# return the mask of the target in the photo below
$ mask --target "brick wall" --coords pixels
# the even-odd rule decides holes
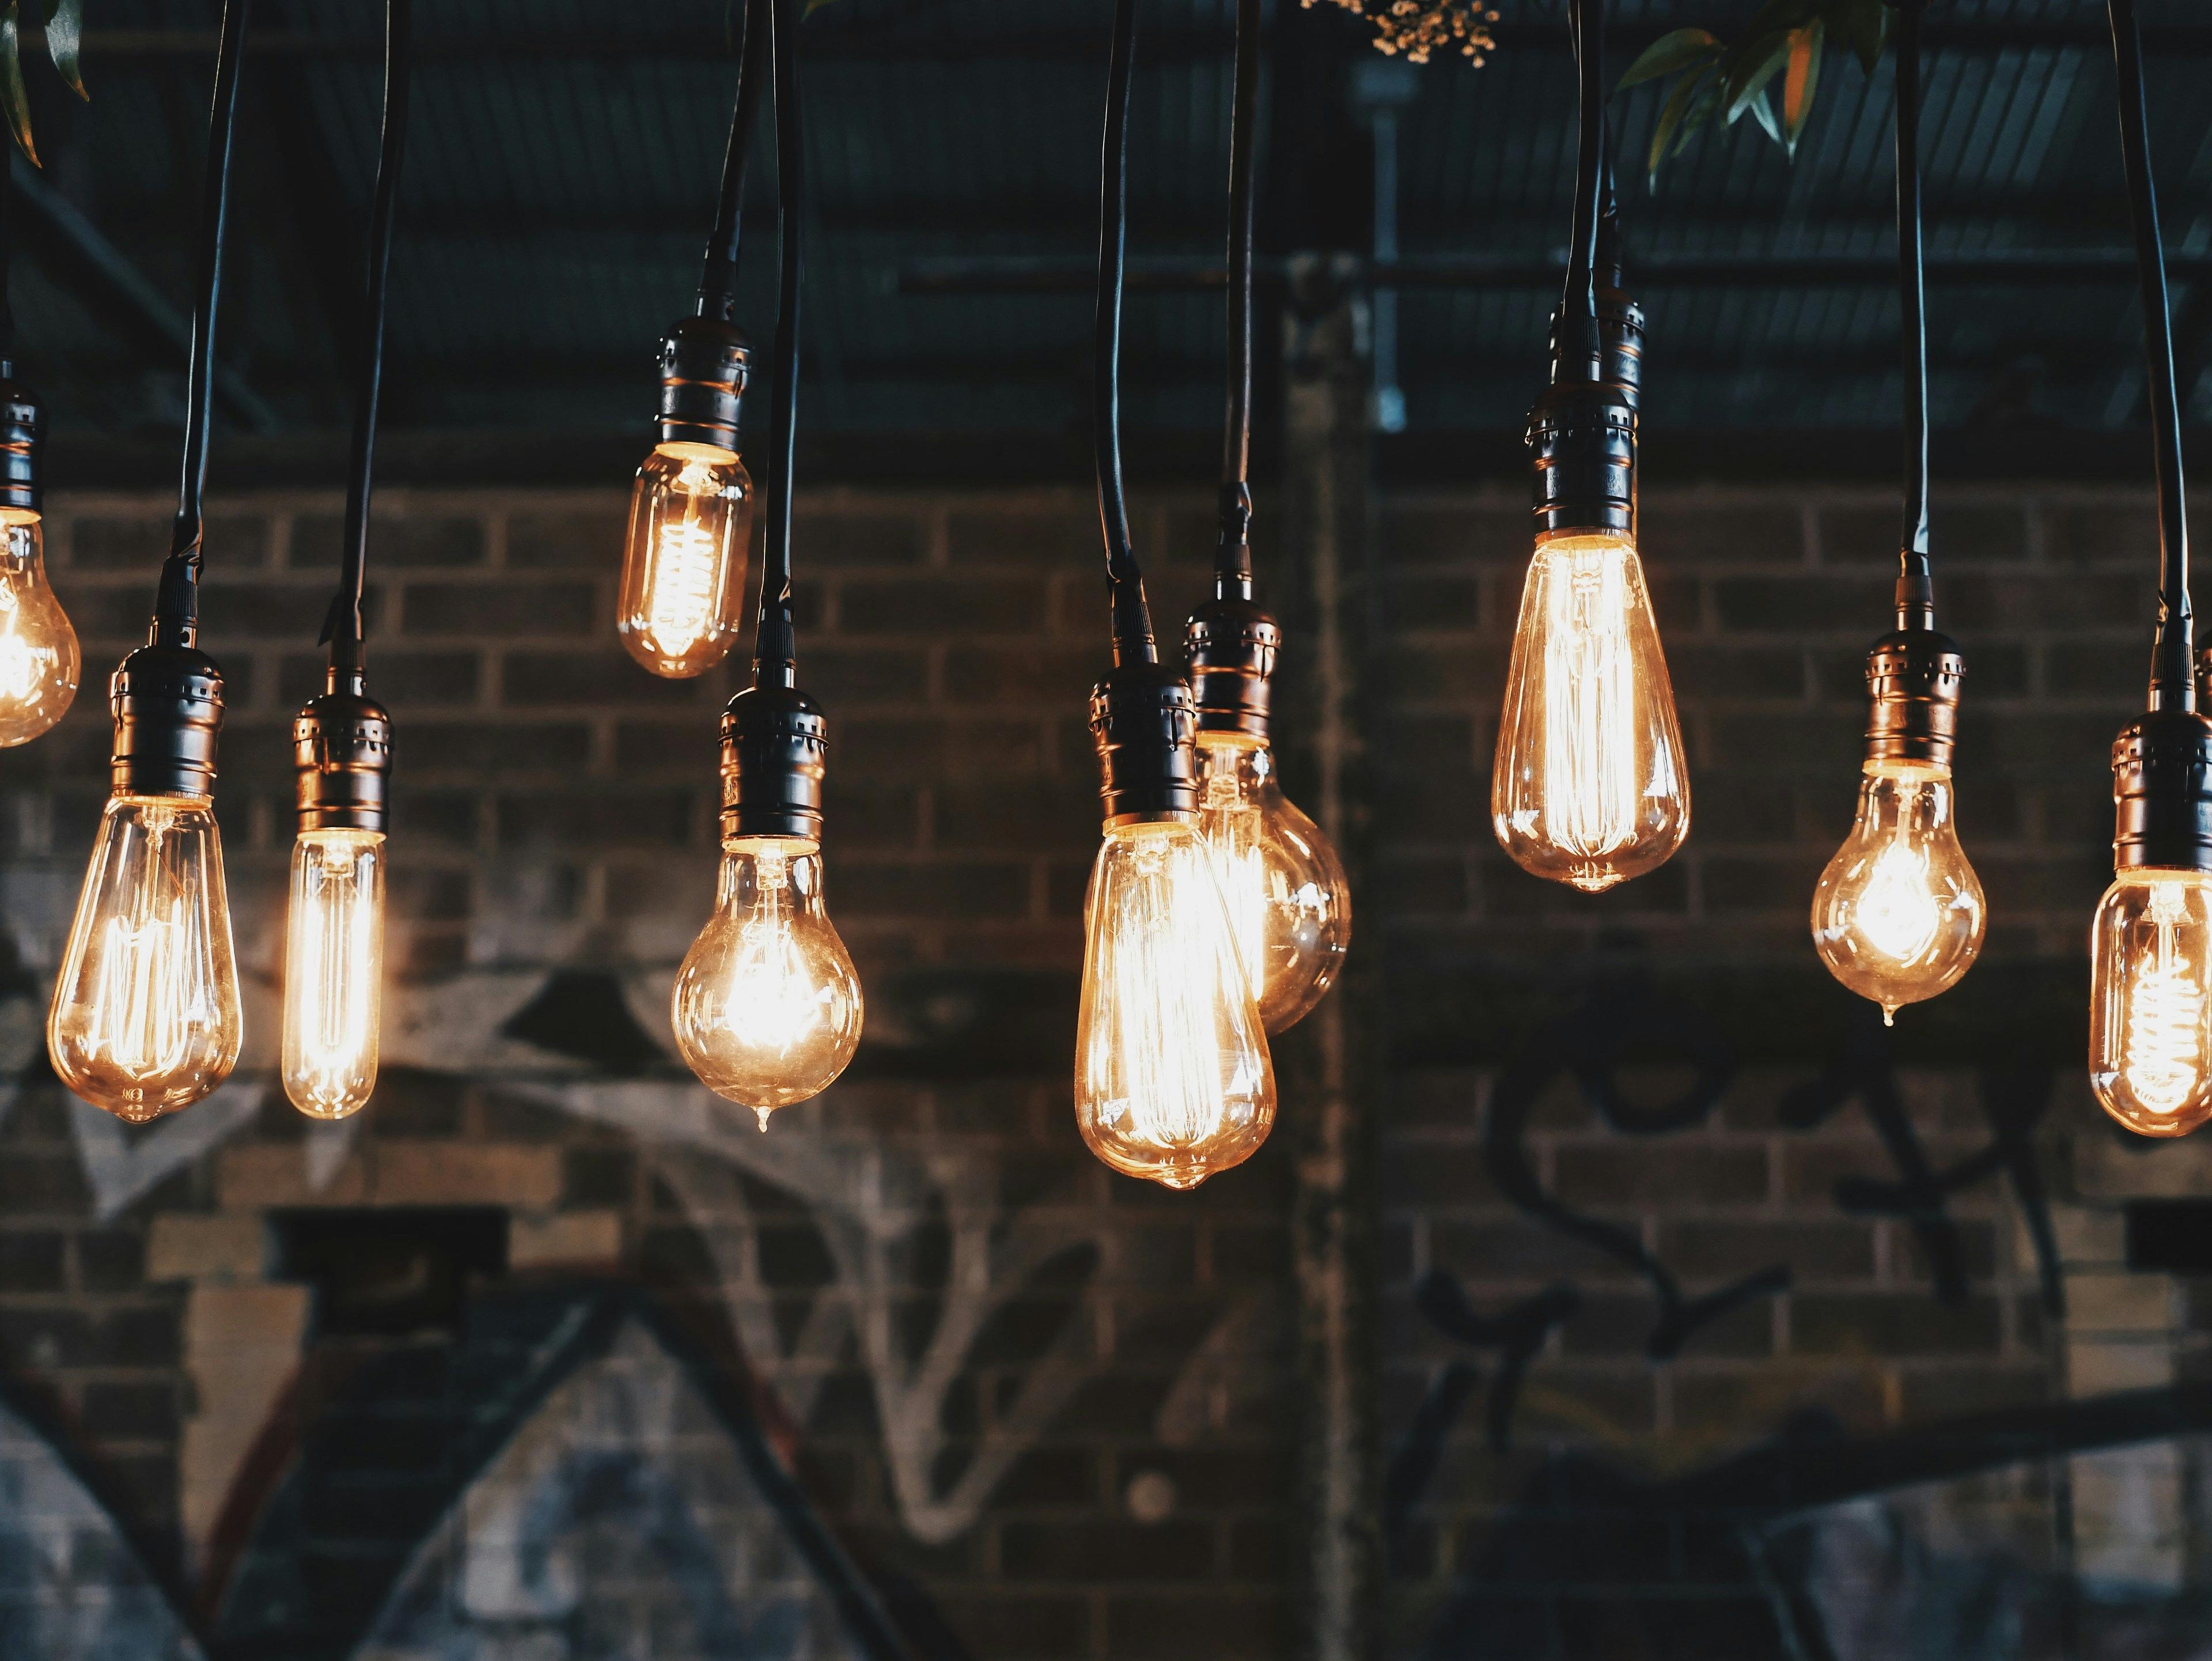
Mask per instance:
[[[1113,1178],[1082,1153],[1065,1102],[1079,900],[1097,837],[1084,695],[1104,657],[1094,509],[1080,492],[817,492],[798,527],[802,678],[831,716],[828,899],[869,989],[870,1029],[860,1062],[822,1101],[759,1135],[690,1089],[665,1050],[668,975],[705,916],[714,868],[714,722],[735,672],[686,684],[649,678],[614,645],[610,627],[623,502],[611,493],[390,490],[380,497],[371,596],[371,684],[398,722],[391,950],[398,978],[378,1099],[359,1122],[308,1129],[267,1086],[290,829],[289,721],[319,683],[339,503],[325,493],[225,499],[211,517],[205,639],[230,686],[219,794],[249,1015],[241,1082],[183,1116],[131,1135],[77,1110],[44,1073],[38,1033],[105,776],[105,671],[141,636],[169,504],[154,496],[75,497],[50,520],[55,584],[85,642],[88,686],[62,727],[34,746],[0,755],[0,901],[18,956],[0,1054],[22,1086],[0,1123],[0,1355],[24,1413],[78,1456],[160,1573],[204,1597],[257,1506],[313,1464],[322,1506],[306,1533],[366,1585],[406,1560],[370,1500],[460,1481],[435,1450],[410,1475],[313,1465],[317,1415],[364,1360],[442,1343],[465,1351],[467,1324],[425,1304],[398,1333],[345,1325],[341,1286],[300,1254],[296,1219],[321,1213],[493,1214],[504,1231],[495,1268],[462,1262],[471,1287],[639,1284],[682,1314],[713,1366],[759,1383],[801,1486],[908,1629],[994,1658],[1285,1653],[1288,1448],[1279,1355],[1289,1316],[1280,1150],[1187,1197]],[[1385,503],[1367,653],[1372,877],[1354,949],[1381,954],[1394,1065],[1384,1141],[1386,1430],[1396,1461],[1393,1654],[1466,1640],[1467,1608],[1543,1580],[1499,1567],[1498,1524],[1583,1456],[1658,1479],[1736,1452],[1813,1409],[1846,1433],[1881,1435],[2071,1390],[2021,1170],[2054,1174],[2069,1193],[2074,1139],[2100,1148],[2078,1081],[2081,938],[2105,875],[2110,735],[2141,696],[2154,545],[2146,498],[2014,488],[1948,493],[1936,526],[1942,617],[1970,665],[1959,765],[1968,849],[1993,914],[1985,959],[1945,1005],[1902,1019],[1949,1066],[1892,1075],[1813,959],[1803,915],[1852,807],[1866,642],[1885,625],[1896,528],[1888,492],[1781,489],[1647,497],[1644,543],[1682,711],[1695,818],[1684,853],[1658,873],[1593,899],[1523,877],[1498,852],[1486,824],[1488,757],[1525,556],[1518,500],[1509,492],[1419,495]],[[1164,634],[1201,592],[1212,514],[1200,495],[1139,503]],[[2032,1158],[1962,1177],[1939,1202],[1866,1186],[1943,1172],[2023,1124]],[[2096,1189],[2080,1261],[2111,1267],[2130,1187]],[[2005,1060],[2024,1023],[2037,1034],[2026,1083],[1966,1069]],[[1449,1299],[1522,1338],[1452,1336]],[[213,1650],[246,1613],[203,1609]],[[2163,1358],[2190,1342],[2161,1327],[2135,1337]]]

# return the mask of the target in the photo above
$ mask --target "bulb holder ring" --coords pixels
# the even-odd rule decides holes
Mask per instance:
[[[1272,677],[1278,658],[1282,632],[1274,618],[1251,599],[1218,596],[1199,605],[1188,621],[1186,640],[1189,684],[1194,703],[1197,731],[1242,733],[1264,740],[1269,734]]]
[[[1569,361],[1563,312],[1555,308],[1550,319],[1549,346],[1554,385],[1598,380],[1615,387],[1632,409],[1639,405],[1645,322],[1644,309],[1632,295],[1618,287],[1601,286],[1596,295],[1600,356],[1596,362]]]
[[[1530,413],[1526,436],[1533,463],[1533,509],[1538,537],[1607,532],[1634,536],[1637,516],[1637,412],[1633,392],[1616,383],[1584,381],[1554,384],[1543,393]]]
[[[21,382],[10,378],[0,378],[0,508],[36,512],[42,511],[42,453],[48,426],[45,407],[38,394]]]
[[[127,654],[111,678],[110,699],[114,727],[111,767],[112,790],[118,795],[169,795],[203,800],[211,795],[223,707],[222,672],[213,659],[192,647],[150,643]]]
[[[1195,820],[1198,809],[1195,743],[1198,715],[1189,684],[1158,663],[1134,663],[1117,667],[1091,690],[1090,723],[1101,765],[1103,821],[1106,828],[1151,822]]]
[[[659,442],[709,444],[735,453],[738,447],[741,402],[749,378],[750,346],[744,334],[733,325],[720,319],[695,316],[683,319],[662,338],[659,359]]]
[[[2115,810],[2114,869],[2144,867],[2212,871],[2212,721],[2193,711],[2154,709],[2122,729],[2112,747]]]
[[[328,691],[310,701],[294,720],[298,830],[354,830],[381,832],[387,829],[392,728],[387,709],[356,686]]]
[[[1965,662],[1955,641],[1933,630],[1896,630],[1877,640],[1869,652],[1865,672],[1871,702],[1863,754],[1867,762],[1912,761],[1949,766],[1954,751]]]
[[[796,687],[757,685],[738,693],[726,706],[720,726],[722,800],[720,831],[724,841],[746,837],[791,837],[818,842],[823,830],[822,794],[826,757],[826,720],[818,704]]]

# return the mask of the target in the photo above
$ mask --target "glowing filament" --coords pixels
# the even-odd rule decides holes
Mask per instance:
[[[1894,964],[1916,964],[1935,943],[1943,922],[1942,908],[1931,888],[1928,859],[1909,844],[1902,822],[1894,838],[1879,857],[1860,900],[1856,925],[1869,946]]]
[[[21,704],[40,695],[57,654],[52,648],[34,644],[23,634],[21,606],[17,597],[9,587],[0,587],[0,703]]]
[[[1545,707],[1544,790],[1553,815],[1552,835],[1563,848],[1584,859],[1598,859],[1626,847],[1637,832],[1639,790],[1635,753],[1635,666],[1630,631],[1632,599],[1628,566],[1611,548],[1588,548],[1566,551],[1565,580],[1549,584],[1544,643]]]
[[[2161,885],[2152,891],[2148,917],[2157,931],[2154,950],[2137,968],[2128,1013],[2124,1068],[2128,1087],[2144,1108],[2157,1113],[2173,1113],[2195,1093],[2204,1065],[2198,1036],[2204,1023],[2197,979],[2177,947],[2176,928],[2185,920],[2185,906],[2177,889]]]
[[[200,952],[194,909],[173,900],[165,912],[133,922],[119,916],[108,919],[94,1003],[102,1017],[89,1031],[87,1047],[92,1055],[133,1074],[166,1074],[179,1067],[195,1026],[207,1016],[196,995],[200,980],[192,969]]]

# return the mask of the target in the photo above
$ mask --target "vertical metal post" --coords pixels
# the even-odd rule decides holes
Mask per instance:
[[[1373,990],[1379,941],[1355,930],[1346,980],[1277,1045],[1285,1123],[1296,1164],[1292,1206],[1299,1542],[1294,1554],[1299,1656],[1310,1661],[1372,1661],[1377,1655],[1382,1555],[1377,1509],[1378,1471],[1374,1067],[1380,1056]],[[1365,836],[1356,778],[1364,759],[1361,662],[1370,632],[1358,616],[1371,538],[1369,350],[1366,305],[1355,287],[1358,261],[1345,256],[1306,256],[1296,261],[1285,328],[1285,435],[1280,519],[1285,547],[1287,686],[1296,715],[1278,731],[1311,734],[1311,757],[1291,757],[1297,791],[1343,855],[1358,894]]]

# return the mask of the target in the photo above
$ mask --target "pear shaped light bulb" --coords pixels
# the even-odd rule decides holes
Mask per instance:
[[[51,1006],[47,1029],[50,1056],[56,1073],[76,1095],[129,1123],[142,1123],[202,1099],[228,1078],[240,1051],[242,1021],[219,836],[210,803],[204,797],[121,795],[105,808]]]
[[[345,1117],[367,1104],[375,1083],[379,1058],[386,867],[385,836],[379,830],[326,828],[303,831],[295,839],[292,857],[282,1048],[282,1076],[287,1096],[299,1110],[323,1120]]]
[[[1824,870],[1812,904],[1812,933],[1817,952],[1838,982],[1882,1007],[1887,1023],[1900,1007],[1935,997],[1960,979],[1978,955],[1987,926],[1982,887],[1958,840],[1951,769],[1944,763],[1884,759],[1865,763],[1856,818],[1850,834]]]
[[[1271,749],[1265,740],[1240,733],[1201,731],[1197,740],[1200,833],[1210,849],[1232,933],[1255,988],[1262,1023],[1269,1033],[1283,1031],[1310,1012],[1333,984],[1348,946],[1351,922],[1349,886],[1336,850],[1316,824],[1283,794]]]
[[[1671,856],[1687,835],[1691,805],[1685,755],[1670,685],[1635,543],[1626,532],[1553,533],[1539,542],[1529,569],[1512,649],[1491,788],[1494,832],[1510,858],[1530,873],[1595,893],[1656,867]]]
[[[1076,1048],[1075,1105],[1079,1132],[1098,1158],[1119,1171],[1185,1189],[1245,1159],[1266,1140],[1276,1111],[1276,1084],[1261,1017],[1218,885],[1214,855],[1194,824],[1176,820],[1109,826],[1094,866],[1086,906],[1086,945]]]
[[[635,479],[617,604],[617,633],[630,656],[656,675],[674,678],[695,677],[720,660],[738,640],[744,625],[744,581],[751,527],[753,493],[748,474],[734,452],[712,444],[671,441],[659,444],[640,467]]]
[[[2098,1101],[2118,1123],[2143,1135],[2166,1137],[2182,1135],[2212,1116],[2212,873],[2136,867],[2120,871],[2103,897],[2093,924],[2089,1077]]]
[[[850,1063],[860,1036],[864,1003],[854,966],[825,910],[819,843],[797,837],[729,837],[723,844],[715,912],[688,952],[676,978],[672,1019],[679,1050],[695,1074],[719,1095],[756,1110],[763,1130],[772,1110],[809,1098],[827,1087]]]
[[[40,736],[54,725],[70,705],[79,682],[81,660],[77,636],[48,583],[44,563],[41,515],[34,509],[0,508],[0,748],[19,745]]]

